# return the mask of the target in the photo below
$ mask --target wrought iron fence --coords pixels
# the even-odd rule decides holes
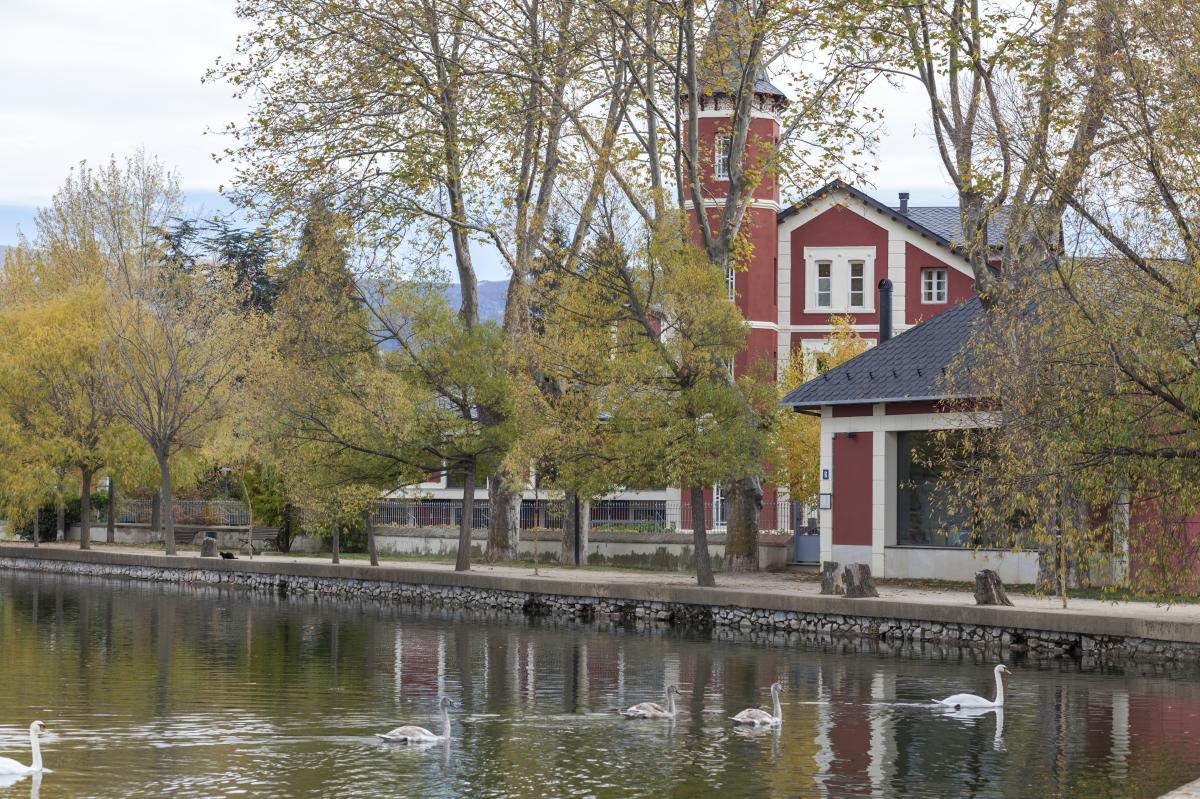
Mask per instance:
[[[657,533],[691,530],[694,514],[690,504],[677,501],[616,499],[592,502],[590,512],[590,525],[593,530]],[[429,499],[425,500],[382,500],[376,503],[372,516],[373,524],[409,527],[459,527],[462,517],[462,501],[458,499]],[[563,500],[525,499],[520,506],[520,529],[558,531],[563,529],[566,508]],[[804,510],[800,503],[782,501],[764,504],[759,517],[759,531],[764,534],[789,534],[806,523]],[[726,528],[726,518],[720,503],[705,505],[705,526],[712,533],[723,533]],[[490,518],[488,501],[480,499],[473,504],[473,527],[487,528]]]
[[[249,525],[249,511],[245,503],[234,500],[174,500],[172,504],[172,517],[175,525],[186,525],[242,527]],[[116,522],[120,524],[150,524],[152,519],[153,500],[124,500],[118,502]],[[98,511],[93,515],[98,523],[107,518]]]

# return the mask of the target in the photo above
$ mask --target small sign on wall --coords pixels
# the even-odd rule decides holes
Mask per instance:
[[[831,504],[832,498],[830,493],[820,493],[818,506],[820,510],[827,510],[831,509]]]
[[[821,480],[830,480],[830,469],[826,468],[821,470]]]

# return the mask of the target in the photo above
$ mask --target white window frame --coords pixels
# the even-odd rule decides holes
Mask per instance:
[[[729,180],[732,154],[732,136],[725,133],[718,133],[714,141],[714,177],[718,180]]]
[[[944,267],[921,268],[921,304],[948,304],[948,269]],[[939,300],[937,293],[938,283],[938,275],[940,275],[940,285],[941,295]]]
[[[731,265],[725,267],[725,276],[728,300],[733,301],[736,299],[736,272]]]
[[[832,261],[827,261],[824,260],[815,262],[816,276],[816,286],[813,298],[813,303],[815,307],[823,309],[832,309],[833,305],[833,266]],[[829,273],[828,279],[830,284],[822,290],[821,282],[824,278],[820,274],[824,267],[828,267]],[[825,295],[828,302],[822,305],[821,299],[821,295]]]
[[[805,275],[805,302],[804,313],[824,315],[842,313],[869,314],[875,311],[875,281],[876,247],[804,247]],[[817,306],[817,265],[821,262],[831,262],[831,304],[827,307]],[[863,263],[864,302],[861,307],[850,307],[850,265],[853,261]]]
[[[849,260],[848,269],[847,307],[852,310],[860,310],[865,307],[868,290],[866,279],[866,273],[865,262],[858,260]],[[855,305],[854,296],[856,292],[855,283],[856,279],[854,272],[856,267],[861,267],[861,274],[856,278],[862,282],[857,291],[860,295],[860,302]]]

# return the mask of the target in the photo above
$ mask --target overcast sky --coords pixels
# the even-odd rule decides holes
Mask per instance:
[[[212,153],[222,148],[220,135],[210,132],[242,117],[243,110],[223,84],[202,85],[201,78],[217,57],[230,55],[240,26],[229,0],[0,0],[0,191],[0,244],[15,243],[17,226],[31,234],[34,208],[45,205],[72,165],[84,159],[96,164],[115,154],[120,158],[142,147],[179,171],[193,209],[224,210],[217,188],[230,180],[230,167],[214,163]],[[886,131],[872,187],[863,187],[886,202],[894,203],[897,191],[910,190],[914,204],[948,204],[954,200],[934,153],[918,96],[881,87],[871,99],[885,110]],[[491,280],[505,276],[494,263],[480,277]]]

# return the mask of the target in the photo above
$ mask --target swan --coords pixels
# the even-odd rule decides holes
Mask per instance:
[[[931,700],[938,704],[956,709],[961,708],[979,708],[1004,707],[1004,688],[1002,674],[1012,674],[1004,664],[999,664],[994,669],[996,688],[996,697],[993,702],[981,696],[970,694],[956,694],[941,700]]]
[[[741,711],[731,718],[735,723],[756,726],[779,726],[782,722],[782,716],[779,695],[782,686],[778,681],[771,685],[770,690],[773,702],[773,714],[757,708],[752,708]]]
[[[412,725],[400,726],[386,733],[376,734],[379,739],[392,743],[430,743],[440,741],[448,741],[450,737],[450,724],[448,708],[457,705],[450,697],[443,697],[440,702],[440,711],[442,723],[442,735],[437,735],[423,727]]]
[[[674,697],[679,694],[678,688],[673,685],[666,688],[666,709],[654,702],[645,702],[634,705],[627,709],[619,711],[622,716],[631,719],[642,719],[663,718],[674,719],[677,714]]]
[[[47,728],[45,724],[39,721],[35,721],[29,726],[32,755],[32,763],[28,767],[13,759],[5,758],[0,758],[0,775],[23,775],[40,773],[50,769],[44,769],[39,745],[38,736],[46,732]]]

